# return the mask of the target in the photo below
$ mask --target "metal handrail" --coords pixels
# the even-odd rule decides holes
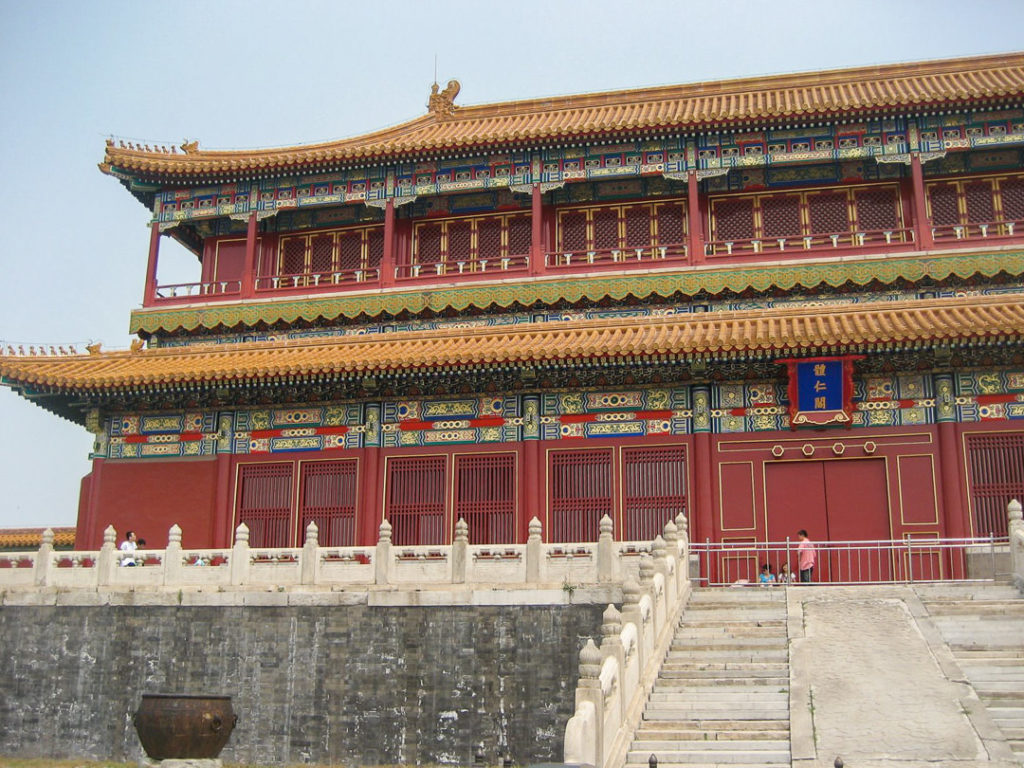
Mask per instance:
[[[991,581],[998,578],[998,550],[1008,546],[1008,538],[991,536],[974,538],[940,538],[913,536],[897,540],[858,540],[814,542],[815,563],[811,583],[846,584],[887,583],[912,583],[942,581]],[[788,565],[791,578],[788,583],[799,583],[798,542],[788,539],[774,542],[695,542],[691,544],[691,555],[697,559],[699,570],[698,581],[703,586],[757,585],[762,567],[768,564],[776,585],[783,583],[779,578],[784,565]]]

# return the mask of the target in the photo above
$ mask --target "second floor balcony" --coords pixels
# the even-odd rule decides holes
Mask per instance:
[[[489,281],[796,260],[827,260],[836,256],[888,254],[1024,242],[1024,174],[928,181],[922,206],[905,180],[829,187],[729,193],[614,203],[552,206],[460,216],[409,218],[306,231],[250,231],[249,235],[212,237],[203,242],[197,281],[159,281],[155,277],[156,245],[151,250],[151,277],[144,307],[219,302]]]

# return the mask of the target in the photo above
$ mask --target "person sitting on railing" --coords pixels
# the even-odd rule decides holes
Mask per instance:
[[[790,569],[789,563],[786,562],[782,564],[777,581],[780,584],[789,584],[793,582],[793,576]]]
[[[764,563],[761,568],[761,569],[758,581],[761,586],[773,586],[776,582],[776,577],[770,564]]]

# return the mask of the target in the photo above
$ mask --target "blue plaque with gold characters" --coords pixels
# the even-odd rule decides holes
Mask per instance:
[[[787,366],[789,378],[788,390],[791,428],[835,425],[852,427],[853,407],[853,362],[864,357],[859,355],[779,360],[778,363]]]

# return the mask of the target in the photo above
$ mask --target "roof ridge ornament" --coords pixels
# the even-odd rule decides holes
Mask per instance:
[[[461,85],[458,80],[452,79],[448,83],[445,89],[439,92],[439,84],[435,81],[431,87],[431,93],[428,100],[428,109],[429,113],[434,115],[441,119],[453,115],[457,107],[454,103],[454,101],[461,89]]]
[[[186,138],[180,146],[181,150],[186,154],[192,154],[198,152],[198,148],[199,140],[188,141]]]

